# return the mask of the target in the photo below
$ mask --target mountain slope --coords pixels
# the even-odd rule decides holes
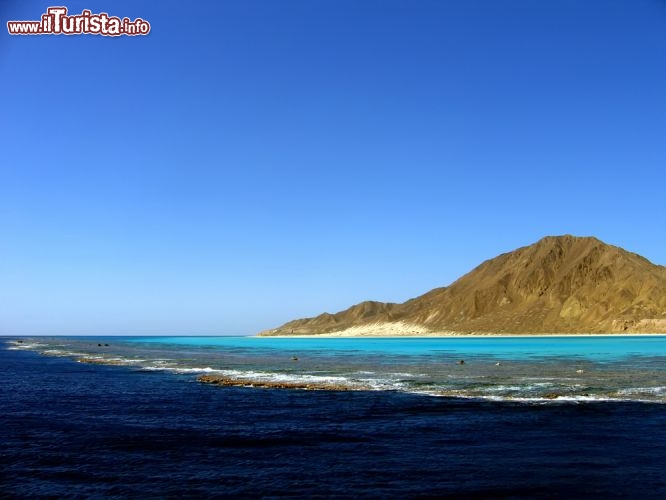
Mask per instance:
[[[403,334],[421,334],[429,332],[547,333],[666,332],[666,268],[653,264],[641,256],[604,243],[595,238],[567,236],[545,237],[533,245],[520,248],[486,261],[448,287],[438,288],[402,304],[363,302],[338,313],[292,321],[276,329],[265,331],[260,335],[315,334],[342,332],[353,327],[355,332],[389,331],[381,326],[392,325]]]

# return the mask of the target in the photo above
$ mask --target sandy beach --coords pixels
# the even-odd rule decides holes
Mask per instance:
[[[661,333],[624,332],[610,333],[593,333],[589,332],[569,333],[508,333],[474,332],[438,331],[430,330],[421,326],[399,322],[392,322],[388,323],[378,323],[351,327],[337,332],[318,334],[307,334],[271,335],[270,331],[259,333],[259,337],[304,338],[342,338],[357,337],[361,338],[374,337],[392,338],[423,337],[453,338],[464,337],[551,337],[555,336],[580,337],[594,336],[596,337],[665,335]]]

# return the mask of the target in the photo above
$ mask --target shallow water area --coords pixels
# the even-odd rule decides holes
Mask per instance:
[[[194,377],[201,374],[215,375],[245,383],[305,383],[315,386],[342,386],[358,390],[386,390],[437,396],[522,401],[640,401],[658,403],[666,402],[666,336],[595,336],[575,337],[548,337],[386,338],[270,338],[248,337],[128,337],[32,338],[12,341],[10,348],[32,350],[48,356],[62,356],[84,363],[118,365],[146,371],[162,371]]]

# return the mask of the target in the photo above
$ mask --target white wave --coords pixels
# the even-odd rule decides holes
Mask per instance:
[[[558,382],[565,381],[576,381],[580,380],[580,377],[574,377],[576,378],[568,377],[522,377],[517,380],[529,382],[534,381],[545,381],[543,382],[554,381]]]
[[[272,382],[300,382],[323,383],[345,383],[351,381],[347,378],[342,376],[327,376],[306,374],[304,373],[300,374],[271,372],[245,371],[230,370],[222,370],[223,374],[233,378],[244,379],[248,379]]]
[[[658,386],[656,387],[641,387],[627,388],[619,390],[618,394],[626,396],[633,395],[651,395],[662,396],[666,395],[666,386]]]
[[[273,372],[266,372],[249,370],[221,369],[209,367],[148,366],[144,366],[142,369],[148,371],[165,371],[180,374],[216,374],[241,381],[282,382],[296,382],[319,383],[342,384],[349,382],[348,378],[336,376],[326,376],[306,374],[288,374]]]
[[[48,345],[49,344],[45,344],[36,342],[24,342],[20,343],[17,341],[13,341],[12,344],[16,349],[38,349],[42,347],[47,347]]]
[[[525,396],[499,395],[466,393],[463,391],[420,390],[408,391],[414,394],[436,397],[445,397],[461,399],[480,400],[502,402],[512,402],[536,404],[579,403],[626,402],[635,402],[655,404],[666,404],[666,400],[626,398],[596,395],[575,395],[561,396],[554,398],[539,396]]]
[[[172,367],[168,367],[164,370],[170,371],[174,373],[185,374],[191,373],[196,374],[200,374],[223,373],[223,370],[216,369],[209,367],[197,368],[199,367],[185,368]]]
[[[362,379],[351,380],[352,384],[356,383],[368,388],[372,390],[380,391],[385,390],[392,391],[398,390],[407,391],[409,388],[408,384],[391,379],[373,378],[360,378]]]
[[[514,392],[530,390],[531,386],[521,386],[495,385],[497,386],[492,386],[484,388],[485,391],[492,392],[509,392],[513,391]]]
[[[222,370],[217,370],[210,367],[195,367],[187,368],[189,367],[165,366],[152,366],[148,365],[146,366],[142,366],[140,370],[147,371],[162,371],[182,374],[186,374],[190,373],[192,374],[215,373],[222,373]]]

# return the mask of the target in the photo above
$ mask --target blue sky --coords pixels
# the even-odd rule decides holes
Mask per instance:
[[[539,1],[251,0],[197,2],[93,0],[65,2],[71,14],[85,10],[150,21],[152,33],[141,37],[57,36],[10,36],[5,30],[0,45],[2,103],[0,129],[0,334],[251,334],[297,317],[337,311],[364,299],[400,302],[452,281],[486,259],[553,234],[593,235],[666,265],[664,202],[666,151],[666,2],[654,0]],[[8,1],[0,9],[3,19],[38,20],[51,4],[37,1]]]

